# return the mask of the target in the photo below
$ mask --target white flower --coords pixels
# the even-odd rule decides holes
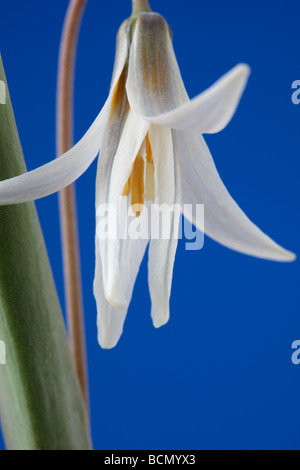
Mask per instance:
[[[283,261],[294,260],[294,255],[280,247],[249,220],[228,193],[219,176],[208,148],[201,134],[219,132],[229,123],[235,111],[248,79],[249,67],[245,65],[238,65],[206,91],[190,101],[184,86],[173,50],[169,27],[160,15],[148,12],[125,21],[118,32],[116,59],[110,94],[102,110],[84,137],[69,151],[59,158],[33,171],[0,183],[0,205],[15,204],[40,198],[60,190],[75,181],[90,165],[100,151],[96,190],[96,207],[108,203],[116,208],[120,196],[128,195],[128,204],[150,204],[146,199],[153,199],[157,203],[204,204],[205,208],[205,233],[221,244],[237,251],[261,258]],[[136,277],[149,240],[103,240],[96,237],[96,270],[94,288],[98,311],[99,341],[104,348],[113,348],[121,336]],[[152,303],[152,317],[155,328],[165,324],[169,318],[169,304],[174,260],[177,246],[176,236],[168,240],[150,240],[149,255],[149,286]],[[184,215],[203,231],[202,221],[193,218],[191,213],[185,211]],[[178,232],[179,219],[173,216],[172,225],[173,234]]]

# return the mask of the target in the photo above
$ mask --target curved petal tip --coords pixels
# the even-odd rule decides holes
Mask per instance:
[[[248,79],[251,73],[251,69],[249,65],[245,63],[239,63],[241,64],[237,64],[235,68],[237,74],[240,74],[240,76],[246,78],[244,79]]]
[[[128,308],[128,300],[125,299],[120,296],[120,289],[118,289],[118,287],[115,282],[104,282],[104,286],[106,301],[107,299],[108,303],[116,309],[122,310]]]
[[[282,253],[281,251],[282,257],[277,261],[288,262],[292,262],[296,260],[297,259],[297,255],[294,253],[284,249],[282,249]]]
[[[153,313],[151,314],[153,321],[153,325],[156,329],[160,328],[165,325],[169,322],[170,316],[169,314],[164,318],[161,317],[161,315],[158,319],[157,316],[153,315]]]
[[[110,350],[114,348],[115,348],[119,341],[120,337],[114,338],[113,336],[109,335],[104,336],[99,333],[98,336],[98,342],[102,349]]]

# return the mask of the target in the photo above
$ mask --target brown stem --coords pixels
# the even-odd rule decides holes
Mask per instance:
[[[59,198],[64,274],[66,306],[71,345],[75,365],[85,401],[88,406],[88,392],[85,339],[81,282],[79,246],[77,220],[75,187],[71,185],[60,192]],[[73,146],[73,104],[74,76],[77,42],[82,16],[87,0],[71,0],[68,9],[63,29],[60,50],[57,97],[57,155],[60,156]]]

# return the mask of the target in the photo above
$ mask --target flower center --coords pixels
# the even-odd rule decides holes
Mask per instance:
[[[124,187],[123,196],[129,196],[131,193],[131,207],[133,212],[136,217],[140,216],[142,212],[145,200],[155,200],[154,166],[152,152],[152,150],[148,133],[147,133],[144,144],[142,145],[134,162],[130,176]],[[145,153],[145,158],[143,155]]]

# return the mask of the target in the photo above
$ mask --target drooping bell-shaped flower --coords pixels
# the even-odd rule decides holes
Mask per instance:
[[[204,232],[203,221],[197,219],[191,208],[190,204],[205,204],[205,233],[218,242],[234,250],[257,257],[280,261],[291,261],[295,256],[279,246],[250,221],[230,196],[219,176],[202,134],[219,132],[229,123],[237,107],[249,75],[249,67],[242,64],[237,66],[206,91],[190,101],[185,89],[174,53],[170,31],[167,22],[159,15],[150,11],[147,1],[135,2],[145,8],[135,8],[133,16],[124,22],[118,33],[116,58],[110,93],[102,110],[86,134],[74,147],[59,158],[35,170],[0,183],[0,205],[20,203],[40,198],[58,191],[75,181],[90,165],[100,151],[96,188],[96,201],[97,219],[99,223],[99,209],[105,205],[111,213],[118,208],[120,198],[125,198],[128,208],[132,207],[136,218],[142,218],[143,206],[153,204],[180,204],[186,218]],[[172,235],[168,240],[153,238],[150,232],[148,237],[136,239],[117,237],[103,238],[96,234],[96,268],[94,288],[98,312],[99,342],[105,348],[113,348],[121,336],[136,277],[147,246],[149,242],[149,286],[152,303],[152,317],[154,325],[158,327],[166,323],[169,317],[169,305],[173,268],[178,238]],[[171,220],[171,232],[175,236],[179,227],[179,218],[174,215]],[[122,217],[118,222],[117,233],[126,229],[127,219]]]

